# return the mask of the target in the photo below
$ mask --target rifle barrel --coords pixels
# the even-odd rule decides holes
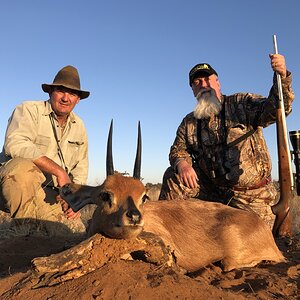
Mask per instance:
[[[278,89],[279,103],[279,107],[281,110],[281,119],[283,128],[284,140],[286,147],[289,145],[287,131],[286,119],[284,103],[282,87],[281,76],[276,72],[277,83]],[[294,178],[292,168],[292,160],[290,151],[287,151],[288,160],[289,166],[289,170],[291,181],[291,188],[293,191],[294,187]],[[276,35],[273,35],[273,40],[274,50],[275,54],[278,54],[277,40]]]

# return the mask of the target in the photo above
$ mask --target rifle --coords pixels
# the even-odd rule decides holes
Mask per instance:
[[[285,116],[285,112],[282,89],[281,78],[279,74],[276,74],[277,78],[279,100],[276,115],[277,144],[278,152],[278,163],[280,195],[278,203],[272,207],[272,212],[276,215],[275,220],[272,231],[275,237],[292,237],[292,229],[291,214],[289,204],[290,199],[293,197],[293,175],[291,163],[291,156],[288,142],[286,124]],[[278,54],[277,44],[276,39],[276,35],[273,35],[273,40],[275,53]]]

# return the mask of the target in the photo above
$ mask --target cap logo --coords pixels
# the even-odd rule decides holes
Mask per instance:
[[[209,70],[210,69],[208,65],[206,64],[202,64],[204,65],[200,65],[193,70],[193,74],[199,70],[204,70],[205,69]]]
[[[195,68],[191,70],[190,74],[190,78],[191,77],[197,72],[200,70],[204,70],[211,71],[211,68],[206,64],[202,64],[195,67]]]
[[[208,65],[206,64],[202,64],[204,65],[199,66],[199,69],[209,69]]]

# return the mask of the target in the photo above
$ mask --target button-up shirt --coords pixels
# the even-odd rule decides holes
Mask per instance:
[[[12,158],[20,157],[34,160],[40,157],[45,156],[52,160],[62,167],[67,167],[68,172],[72,174],[74,183],[86,184],[88,173],[88,143],[86,131],[83,121],[73,112],[70,113],[64,130],[60,127],[54,113],[49,101],[26,101],[17,106],[9,119],[2,153],[0,153],[0,163],[5,162]],[[58,143],[63,154],[65,165],[59,155]],[[54,126],[51,125],[50,116],[53,116]],[[56,131],[57,141],[55,140],[54,130]],[[56,184],[56,178],[53,178],[55,186]]]

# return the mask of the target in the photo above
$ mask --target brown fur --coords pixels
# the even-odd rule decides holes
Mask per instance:
[[[195,200],[149,201],[143,205],[146,194],[146,190],[142,182],[131,177],[126,177],[119,174],[109,176],[101,186],[95,187],[72,185],[73,193],[65,197],[93,197],[98,205],[93,215],[88,231],[89,236],[99,232],[114,238],[134,238],[143,230],[157,235],[173,250],[179,266],[190,272],[195,271],[213,262],[221,261],[226,272],[236,268],[249,267],[253,266],[264,260],[276,262],[284,261],[284,258],[276,245],[269,227],[254,213],[229,207],[219,203]]]

